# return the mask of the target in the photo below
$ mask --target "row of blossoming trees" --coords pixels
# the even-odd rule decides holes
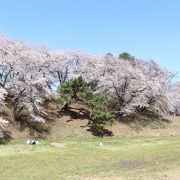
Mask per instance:
[[[180,82],[172,83],[173,74],[163,69],[153,61],[148,61],[138,60],[128,61],[117,58],[110,55],[100,56],[91,56],[79,51],[70,51],[62,52],[49,50],[45,47],[33,47],[23,42],[19,42],[10,40],[4,36],[0,34],[0,137],[3,137],[4,128],[8,125],[8,120],[5,119],[7,110],[11,112],[12,121],[18,121],[22,113],[22,112],[29,116],[30,121],[38,122],[42,122],[46,121],[42,117],[43,109],[43,105],[46,100],[56,99],[59,96],[55,90],[59,84],[80,75],[87,81],[92,89],[99,93],[103,93],[108,99],[110,103],[111,109],[117,116],[126,116],[133,113],[137,113],[141,111],[148,110],[160,115],[164,115],[170,112],[176,113],[176,114],[180,113]],[[9,110],[7,106],[7,99],[11,97],[11,109]]]

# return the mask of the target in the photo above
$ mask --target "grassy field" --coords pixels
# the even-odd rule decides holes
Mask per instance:
[[[52,143],[47,141],[41,142],[40,145],[26,145],[23,141],[15,142],[14,141],[7,145],[0,145],[0,180],[40,180],[73,179],[77,180],[82,179],[110,179],[114,180],[119,179],[154,179],[164,180],[173,179],[180,179],[180,137],[138,138],[74,138],[64,138]],[[102,146],[99,145],[102,141]]]

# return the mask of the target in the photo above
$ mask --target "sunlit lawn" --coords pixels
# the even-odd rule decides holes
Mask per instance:
[[[180,137],[164,137],[160,138],[136,138],[132,139],[100,138],[68,138],[57,141],[57,143],[61,143],[65,145],[64,149],[52,145],[47,141],[41,142],[41,145],[27,145],[23,142],[11,142],[9,145],[0,145],[0,180],[23,180],[30,179],[34,180],[75,179],[80,179],[107,178],[111,179],[115,178],[128,179],[143,179],[147,178],[154,179],[162,179],[167,177],[166,172],[167,171],[180,168]],[[102,142],[102,146],[100,146],[100,142]]]

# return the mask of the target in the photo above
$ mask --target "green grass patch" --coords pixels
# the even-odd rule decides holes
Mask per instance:
[[[106,138],[65,138],[55,142],[65,144],[64,148],[59,148],[50,144],[50,142],[46,141],[41,142],[40,145],[27,145],[23,142],[13,142],[7,145],[0,145],[0,180],[17,180],[21,179],[26,180],[31,180],[68,179],[81,179],[97,177],[108,177],[112,179],[112,177],[121,177],[124,179],[128,178],[139,179],[143,179],[146,177],[153,177],[153,178],[161,172],[165,174],[167,170],[180,168],[180,137],[164,137],[160,138],[140,138],[128,139]],[[102,146],[99,145],[102,141]]]

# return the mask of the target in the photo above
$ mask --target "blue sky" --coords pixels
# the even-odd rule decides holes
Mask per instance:
[[[152,59],[156,61],[162,66],[174,72],[180,71],[180,0],[5,0],[1,1],[0,10],[0,30],[11,39],[24,40],[36,45],[44,43],[48,44],[51,49],[58,49],[62,50],[66,49],[81,50],[93,54],[101,55],[110,52],[115,55],[117,55],[122,52],[126,51],[138,58],[142,58],[147,60]]]

